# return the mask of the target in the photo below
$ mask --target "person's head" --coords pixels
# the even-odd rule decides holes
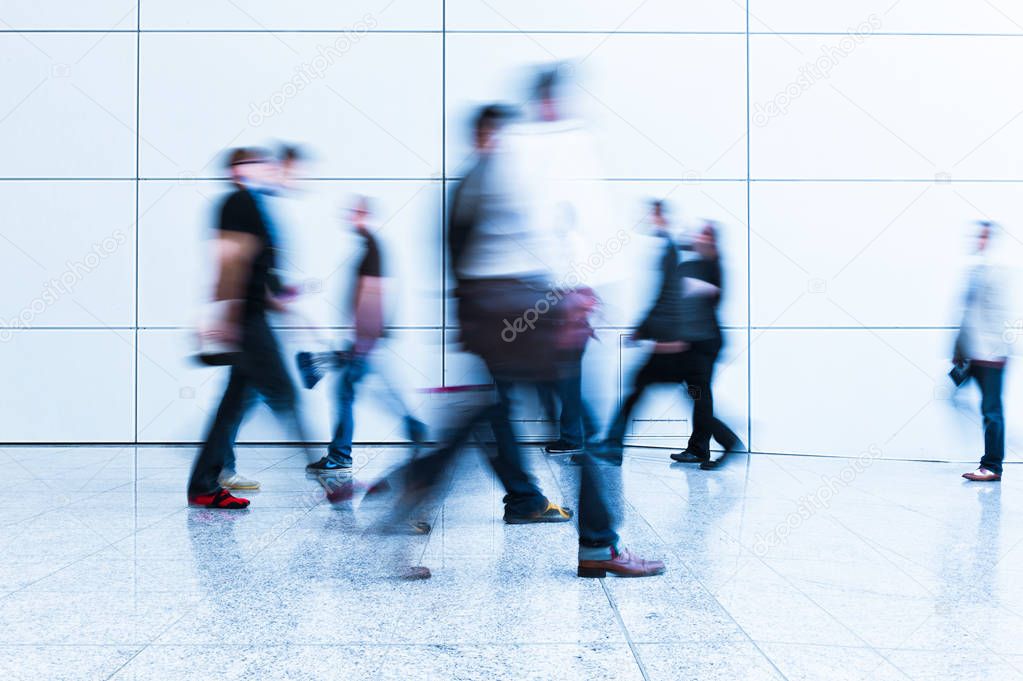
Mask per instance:
[[[502,128],[513,118],[514,114],[511,108],[500,104],[492,104],[480,108],[475,117],[473,126],[474,136],[474,146],[477,151],[482,154],[488,153],[496,147],[497,137]]]
[[[284,187],[290,186],[298,175],[301,162],[306,159],[306,154],[298,145],[281,145],[278,155],[279,184]]]
[[[355,195],[347,211],[347,218],[354,228],[358,230],[367,230],[369,227],[369,219],[372,213],[372,210],[369,198],[363,195]]]
[[[651,222],[656,230],[660,232],[666,230],[668,225],[667,216],[668,210],[664,201],[657,199],[650,202],[649,214]]]
[[[714,259],[718,257],[717,242],[717,227],[715,223],[711,221],[706,221],[704,225],[697,230],[692,241],[692,248],[696,252],[703,258],[708,259]]]
[[[252,147],[241,147],[231,150],[227,155],[226,166],[233,183],[238,186],[259,186],[269,181],[274,169],[271,155],[264,149]]]
[[[987,220],[977,221],[977,228],[975,247],[977,253],[982,253],[988,249],[992,238],[997,227],[996,223]]]
[[[564,72],[568,67],[563,64],[555,64],[541,69],[537,75],[533,86],[532,95],[537,117],[542,121],[557,121],[563,117],[563,100]]]

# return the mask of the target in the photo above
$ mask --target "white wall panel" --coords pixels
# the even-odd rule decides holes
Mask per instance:
[[[192,332],[185,330],[145,330],[140,332],[139,407],[139,442],[201,442],[216,410],[228,377],[228,369],[203,367],[193,360],[194,342]],[[403,330],[395,332],[380,349],[378,360],[387,363],[402,385],[411,408],[421,413],[426,410],[426,397],[419,389],[438,386],[441,380],[440,332],[432,330]],[[369,376],[361,388],[355,411],[357,441],[402,442],[405,436],[400,418],[385,400],[379,398],[381,391],[377,376]],[[329,377],[310,391],[299,387],[302,412],[312,440],[328,441],[333,431],[334,379]],[[240,433],[239,441],[286,441],[292,438],[263,403],[253,408]],[[313,335],[303,331],[290,330],[277,333],[296,386],[300,386],[294,370],[294,354],[301,350],[319,348]]]
[[[136,38],[135,34],[32,34],[2,33],[0,37],[0,69],[4,74],[4,86],[0,91],[0,129],[4,142],[4,152],[0,157],[0,177],[133,177],[135,168]]]
[[[222,176],[220,153],[227,147],[282,139],[311,143],[320,155],[323,177],[429,177],[439,172],[441,151],[438,136],[441,112],[441,43],[439,35],[371,33],[353,40],[340,33],[294,34],[284,43],[275,34],[178,34],[156,33],[143,36],[142,129],[146,143],[141,148],[141,169],[146,177]]]
[[[1023,106],[1023,93],[1003,85],[1023,76],[1023,45],[1015,38],[867,36],[861,43],[844,36],[757,36],[750,39],[751,174],[755,177],[784,178],[959,178],[1000,179],[1023,177],[1023,160],[1005,150],[1023,145],[1023,127],[1013,124]],[[995,67],[999,77],[990,77]]]
[[[136,8],[138,3],[134,0],[91,0],[87,3],[68,0],[60,1],[39,2],[35,0],[7,0],[3,7],[2,22],[3,28],[47,30],[82,29],[135,29],[137,22]]]
[[[134,323],[135,187],[132,181],[0,181],[0,203],[7,207],[0,247],[0,259],[4,263],[5,285],[0,296],[0,328],[32,328],[62,326],[130,326]]]
[[[745,31],[745,9],[740,3],[718,2],[711,0],[654,0],[638,3],[620,2],[616,0],[564,0],[554,3],[537,0],[448,0],[446,4],[447,26],[449,30],[612,31]]]
[[[575,60],[579,78],[569,92],[576,110],[585,114],[600,145],[607,177],[658,178],[703,177],[724,178],[745,177],[745,38],[741,36],[710,36],[515,34],[485,35],[454,34],[447,38],[447,107],[448,175],[462,174],[470,150],[469,123],[476,107],[496,100],[524,104],[534,76],[532,66],[560,60]]]
[[[753,332],[751,390],[754,440],[759,451],[807,454],[830,454],[856,456],[875,445],[886,458],[978,459],[984,446],[974,386],[968,386],[956,396],[960,408],[950,399],[952,384],[947,374],[953,337],[952,331],[928,330],[875,331],[871,330],[769,330]],[[1012,434],[1014,406],[1018,399],[1019,373],[1013,368],[1006,378],[1009,458],[1017,457],[1023,443]]]
[[[359,32],[365,26],[372,30],[437,30],[441,28],[442,0],[346,0],[342,2],[327,0],[306,0],[296,3],[282,3],[271,0],[147,0],[142,16],[143,29],[200,29],[263,30],[333,30]],[[289,37],[285,35],[280,38],[290,42]]]
[[[1020,237],[1022,188],[1014,184],[944,183],[849,183],[805,182],[797,183],[757,183],[752,186],[751,205],[754,231],[751,237],[752,323],[756,326],[949,326],[959,322],[963,269],[976,219],[993,219],[1003,223],[1008,232],[996,247],[1006,262],[1023,262],[1023,242]]]
[[[134,417],[134,332],[98,330],[19,330],[0,335],[0,350],[5,368],[5,400],[0,415],[0,437],[6,442],[131,442]]]
[[[1019,33],[1023,17],[1020,7],[1012,3],[977,0],[850,0],[832,3],[809,0],[786,0],[770,2],[756,2],[750,9],[750,30],[757,32],[844,32],[856,28],[873,17],[879,22],[881,31],[892,32],[959,33]]]

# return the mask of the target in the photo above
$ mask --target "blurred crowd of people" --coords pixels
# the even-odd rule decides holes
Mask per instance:
[[[438,501],[459,454],[471,444],[480,448],[504,490],[504,521],[509,524],[578,522],[578,576],[650,576],[664,573],[664,562],[641,558],[622,546],[616,530],[621,509],[619,473],[629,421],[647,389],[656,383],[682,386],[693,405],[692,431],[685,449],[669,458],[708,470],[720,467],[730,453],[746,449],[740,437],[714,414],[713,372],[724,341],[717,313],[724,290],[717,222],[706,221],[680,234],[665,200],[650,200],[643,223],[660,248],[652,267],[659,285],[628,341],[648,344],[647,355],[622,403],[603,428],[583,391],[583,356],[594,333],[593,318],[602,305],[602,269],[584,266],[592,257],[628,240],[631,230],[609,224],[607,207],[595,181],[602,177],[596,147],[584,123],[566,110],[564,69],[556,65],[538,71],[525,112],[500,104],[483,105],[473,118],[473,164],[455,186],[447,208],[446,239],[461,346],[485,367],[486,378],[474,384],[436,388],[434,398],[459,401],[443,423],[428,423],[411,405],[375,351],[385,334],[385,261],[372,227],[372,202],[356,196],[345,218],[359,241],[353,293],[347,302],[355,336],[337,349],[301,351],[295,359],[302,384],[308,389],[335,373],[336,430],[324,456],[308,450],[307,473],[321,483],[330,500],[349,499],[357,489],[351,480],[355,401],[363,378],[371,371],[382,375],[392,411],[401,417],[413,454],[408,461],[364,489],[366,495],[389,500],[378,530],[429,533],[426,509]],[[200,329],[200,360],[230,367],[230,379],[191,474],[187,495],[191,505],[230,510],[247,508],[250,502],[233,492],[258,489],[259,483],[238,474],[233,446],[243,417],[257,399],[263,399],[289,430],[289,440],[308,444],[286,358],[266,316],[302,293],[278,273],[281,226],[268,198],[287,190],[301,161],[301,151],[291,146],[278,153],[252,147],[230,151],[227,164],[234,187],[219,207],[216,244],[218,270],[212,301]],[[975,379],[983,394],[985,453],[978,470],[965,476],[972,480],[999,480],[1005,450],[1001,392],[1007,350],[1002,342],[998,272],[983,257],[997,225],[983,223],[965,295],[965,314],[954,354],[953,380]],[[560,431],[545,450],[579,469],[577,512],[549,499],[530,472],[511,421],[518,395],[535,394]],[[401,575],[415,580],[431,576],[425,566],[403,565]],[[712,438],[722,451],[711,452]]]

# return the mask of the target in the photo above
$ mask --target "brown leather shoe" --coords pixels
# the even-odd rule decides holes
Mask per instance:
[[[665,572],[665,566],[662,560],[646,560],[633,555],[627,549],[623,548],[619,551],[612,548],[612,557],[608,560],[579,560],[577,573],[578,577],[595,578],[605,578],[608,572],[619,577],[642,577],[659,575]]]
[[[980,466],[976,471],[963,474],[962,477],[971,481],[980,481],[987,482],[998,481],[1001,479],[1001,475],[993,472]]]

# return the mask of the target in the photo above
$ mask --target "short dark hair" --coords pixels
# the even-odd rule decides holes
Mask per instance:
[[[473,131],[478,135],[487,130],[495,130],[500,128],[515,117],[514,109],[504,104],[491,104],[481,107],[478,111],[474,119]]]
[[[295,162],[304,160],[308,157],[303,148],[297,145],[286,144],[281,146],[279,152],[279,159],[283,162]]]
[[[555,97],[556,91],[562,84],[564,79],[562,72],[566,65],[563,63],[558,63],[542,68],[539,72],[534,82],[532,94],[534,100],[538,100],[551,99]]]
[[[269,156],[266,150],[254,147],[239,147],[229,151],[226,156],[226,167],[229,170],[235,166],[249,163],[265,161]]]

